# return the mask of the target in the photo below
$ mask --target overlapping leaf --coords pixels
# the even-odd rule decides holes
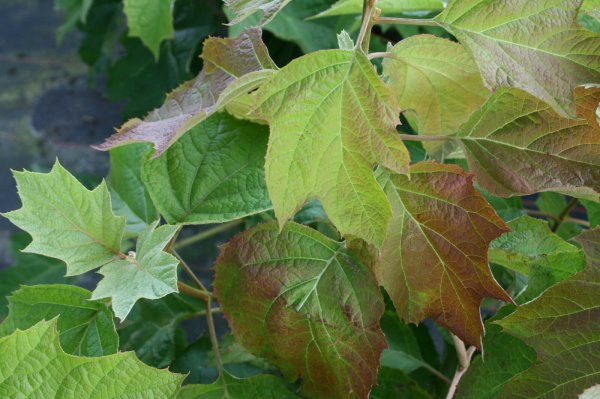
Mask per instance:
[[[382,175],[380,180],[392,205],[393,216],[374,271],[379,282],[389,294],[399,315],[408,322],[420,322],[426,317],[430,317],[443,326],[447,327],[464,341],[479,347],[483,328],[479,308],[483,297],[491,297],[510,302],[510,298],[494,279],[488,266],[487,255],[489,243],[508,229],[492,208],[472,185],[472,176],[455,166],[426,162],[411,166],[410,179],[402,175]]]
[[[600,87],[578,88],[576,92],[578,119],[563,118],[554,112],[551,107],[525,92],[514,89],[499,89],[468,121],[457,134],[465,149],[470,170],[476,174],[478,183],[490,193],[500,196],[525,195],[542,191],[557,191],[579,197],[589,198],[598,201],[600,190],[600,127],[596,119],[595,111],[600,99]]]
[[[444,5],[442,0],[379,0],[376,5],[377,7],[381,9],[383,14],[395,14],[407,12],[422,11],[443,11]],[[328,9],[316,15],[315,17],[323,17],[362,13],[363,2],[360,0],[339,0]]]
[[[366,398],[376,380],[379,357],[386,343],[378,322],[385,308],[378,289],[368,269],[340,244],[309,228],[293,223],[286,224],[281,232],[275,223],[261,225],[238,236],[224,247],[216,264],[216,276],[215,285],[219,300],[237,339],[250,351],[277,365],[290,378],[302,377],[304,394],[316,398]]]
[[[596,229],[582,234],[580,240],[586,253],[589,265],[582,272],[548,289],[537,299],[522,306],[506,318],[497,322],[506,332],[519,338],[536,350],[537,359],[531,368],[510,380],[501,391],[501,398],[517,398],[552,397],[561,398],[576,397],[588,388],[600,383],[600,285],[600,230]]]
[[[202,57],[204,62],[204,68],[196,78],[183,84],[168,95],[163,105],[146,116],[145,120],[133,119],[124,124],[118,132],[96,147],[102,151],[134,142],[145,141],[153,143],[156,151],[154,156],[158,156],[190,129],[217,110],[216,105],[220,94],[237,78],[251,72],[263,69],[277,69],[270,58],[266,46],[262,43],[260,29],[253,28],[244,30],[236,39],[224,38],[210,38],[205,41]]]
[[[225,113],[219,113],[211,116],[201,124],[196,126],[163,154],[155,159],[143,163],[142,177],[156,205],[168,223],[210,223],[223,222],[271,209],[264,178],[264,161],[268,137],[268,129],[264,126],[237,119]]]
[[[166,370],[160,370],[149,367],[140,362],[132,352],[99,357],[79,357],[66,354],[60,347],[56,320],[44,321],[25,331],[18,330],[9,336],[0,338],[0,351],[2,358],[0,365],[0,398],[53,398],[78,399],[83,396],[101,399],[120,398],[126,399],[147,398],[175,398],[185,376],[171,373]]]
[[[491,93],[484,87],[477,67],[471,56],[463,46],[457,43],[430,35],[419,35],[401,41],[391,49],[389,58],[383,59],[384,73],[389,79],[389,83],[397,97],[400,105],[409,120],[413,120],[419,134],[426,135],[448,135],[456,132],[472,113],[480,107]],[[443,142],[423,143],[429,153],[437,158],[443,155]],[[446,146],[451,143],[446,141]],[[452,148],[446,148],[447,152]]]
[[[70,285],[46,285],[24,286],[9,297],[9,315],[0,326],[0,336],[7,336],[17,329],[24,330],[33,326],[43,320],[49,320],[58,316],[57,327],[59,332],[61,346],[66,352],[74,355],[91,356],[99,356],[117,353],[119,339],[114,326],[112,313],[104,303],[94,301],[90,301],[91,293],[85,289]]]
[[[123,10],[126,16],[130,35],[139,37],[142,41],[151,51],[157,60],[160,53],[160,43],[164,40],[173,37],[174,33],[172,11],[174,0],[158,0],[149,2],[145,0],[123,0]]]
[[[224,0],[226,6],[232,10],[235,14],[235,18],[229,23],[235,24],[255,13],[260,13],[260,18],[259,25],[263,25],[271,21],[280,10],[288,4],[292,0]]]
[[[577,117],[573,91],[578,85],[600,82],[600,36],[580,28],[577,24],[577,12],[583,0],[520,0],[508,2],[498,2],[482,0],[451,0],[446,9],[435,19],[471,50],[478,64],[486,85],[492,89],[509,86],[525,90],[550,105],[563,116]]]
[[[98,284],[92,295],[92,299],[112,298],[112,307],[116,316],[122,320],[126,317],[136,301],[141,298],[156,299],[177,291],[177,267],[179,263],[177,259],[163,250],[176,233],[178,227],[167,225],[157,227],[157,221],[146,228],[140,235],[137,241],[135,253],[130,253],[126,259],[116,260],[102,267],[99,271],[104,277]]]
[[[259,105],[257,111],[269,120],[271,132],[266,162],[266,182],[277,218],[282,226],[308,199],[315,198],[320,200],[330,219],[343,234],[352,234],[378,246],[383,240],[391,213],[389,205],[373,174],[373,166],[379,164],[398,173],[407,173],[409,154],[394,130],[398,122],[399,109],[394,98],[377,75],[372,65],[363,53],[344,50],[327,50],[309,54],[293,61],[262,85],[257,93]]]
[[[104,182],[92,191],[88,191],[83,185],[57,162],[48,174],[24,171],[14,173],[18,191],[23,205],[21,209],[4,214],[11,222],[31,235],[34,240],[22,251],[40,254],[62,260],[67,264],[67,275],[76,275],[92,270],[116,259],[119,252],[126,219],[113,215],[109,193]]]
[[[178,399],[220,399],[224,398],[233,399],[292,399],[298,397],[288,390],[282,380],[272,375],[260,375],[245,379],[238,379],[226,373],[212,384],[206,385],[193,384],[185,386],[178,395]]]

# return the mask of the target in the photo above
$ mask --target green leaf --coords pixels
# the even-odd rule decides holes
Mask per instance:
[[[150,223],[158,219],[159,215],[141,178],[141,166],[144,155],[148,149],[148,145],[144,144],[132,144],[127,146],[116,148],[110,151],[110,162],[109,185],[112,191],[113,207],[117,215],[127,217],[127,229],[132,230],[138,233]],[[117,209],[115,202],[120,202],[123,206]]]
[[[200,224],[225,222],[267,210],[271,208],[264,179],[264,162],[268,137],[268,129],[264,126],[237,119],[225,113],[219,113],[213,115],[192,129],[158,158],[145,161],[142,168],[142,177],[158,209],[168,223]]]
[[[457,399],[488,399],[497,397],[504,384],[514,376],[528,369],[537,357],[535,351],[520,340],[506,333],[497,325],[486,322],[486,334],[483,340],[483,346],[485,350],[485,356],[479,356],[473,359],[467,371],[461,380],[456,395]],[[500,312],[505,314],[505,307]]]
[[[245,379],[238,379],[226,373],[212,384],[206,385],[193,384],[184,386],[178,396],[177,399],[284,399],[299,398],[289,391],[282,380],[272,375],[261,375]]]
[[[99,271],[104,277],[98,284],[92,295],[92,299],[112,298],[112,307],[117,317],[122,320],[126,317],[136,301],[141,298],[155,299],[163,297],[173,292],[177,292],[177,267],[179,263],[177,259],[163,250],[174,236],[179,227],[167,225],[157,227],[158,221],[146,228],[139,236],[136,246],[136,253],[130,252],[126,259],[114,261],[102,267]]]
[[[416,382],[401,371],[384,367],[380,371],[377,385],[374,388],[369,397],[371,399],[395,399],[399,398],[416,399],[432,399],[432,396],[425,390],[419,386]]]
[[[271,133],[266,161],[266,182],[276,215],[281,226],[309,199],[316,198],[321,202],[329,217],[342,234],[352,234],[378,246],[382,243],[391,213],[389,205],[373,174],[373,166],[379,164],[399,173],[406,173],[410,156],[394,129],[398,122],[399,109],[392,95],[377,75],[372,65],[363,53],[344,50],[326,50],[309,54],[293,61],[262,85],[258,91],[258,113],[264,115],[269,121]]]
[[[34,240],[22,251],[39,254],[63,260],[67,265],[67,275],[80,274],[96,268],[114,260],[119,252],[125,223],[125,219],[112,214],[109,192],[104,181],[93,191],[88,190],[57,162],[49,173],[13,172],[23,206],[18,210],[3,214],[13,223],[30,234]]]
[[[579,240],[583,246],[588,260],[588,267],[574,276],[550,288],[535,300],[519,307],[516,311],[504,319],[496,322],[508,333],[522,340],[537,351],[537,359],[531,368],[510,380],[501,391],[501,398],[517,398],[552,397],[561,398],[576,397],[586,389],[600,382],[600,319],[598,315],[600,308],[600,230],[596,229],[582,234]]]
[[[112,136],[103,143],[94,148],[105,150],[135,142],[146,141],[154,144],[155,152],[154,157],[158,156],[188,131],[217,110],[216,104],[220,94],[238,77],[254,71],[277,68],[268,55],[268,50],[262,42],[260,29],[245,29],[241,35],[234,39],[224,38],[210,38],[205,41],[202,57],[205,66],[196,78],[184,83],[168,95],[163,105],[149,114],[142,120],[135,118],[128,121]]]
[[[230,22],[231,25],[236,24],[254,13],[260,13],[260,19],[258,25],[261,26],[271,21],[280,10],[288,4],[292,0],[224,0],[226,6],[234,12],[235,16]]]
[[[440,11],[444,9],[444,5],[442,0],[404,0],[400,1],[396,0],[381,0],[377,2],[376,6],[382,10],[382,14],[395,14],[418,11]],[[316,15],[315,18],[352,14],[361,14],[363,3],[361,0],[339,0],[328,9]]]
[[[377,280],[388,292],[400,317],[407,322],[420,323],[425,317],[430,317],[469,344],[480,347],[483,328],[479,308],[484,296],[510,302],[511,298],[494,279],[488,266],[487,253],[489,243],[508,229],[484,198],[472,185],[472,176],[456,166],[421,161],[411,167],[410,176],[381,174],[380,181],[392,206],[393,215],[374,270]]]
[[[116,353],[118,349],[119,339],[114,326],[112,313],[105,304],[95,301],[90,301],[91,293],[85,289],[69,285],[37,285],[35,286],[23,286],[9,297],[9,316],[0,326],[0,336],[9,335],[17,329],[24,330],[33,326],[42,320],[49,320],[58,316],[57,326],[59,333],[61,346],[66,352],[74,355],[91,356],[101,356]]]
[[[472,52],[482,74],[484,81],[489,88],[512,87],[523,89],[550,105],[556,112],[566,117],[577,117],[573,90],[580,85],[599,82],[600,78],[600,66],[597,56],[600,52],[600,36],[580,28],[577,23],[577,12],[583,0],[521,0],[500,3],[483,0],[451,0],[446,9],[435,19]]]
[[[464,146],[470,170],[477,174],[477,182],[487,191],[496,196],[526,195],[542,191],[557,191],[578,197],[598,199],[600,191],[600,154],[597,149],[600,144],[600,130],[595,113],[600,97],[600,88],[577,88],[576,93],[579,119],[567,119],[558,115],[546,104],[525,92],[514,89],[499,89],[489,99],[469,120],[456,135]]]
[[[546,222],[539,219],[524,216],[508,223],[509,228],[513,231],[504,234],[492,242],[488,253],[490,261],[530,277],[526,291],[519,295],[518,299],[521,304],[534,298],[547,288],[569,277],[583,269],[585,262],[583,253],[575,246],[565,241],[550,231]]]
[[[347,398],[366,398],[376,380],[380,354],[386,345],[384,336],[379,326],[379,320],[384,310],[382,298],[370,271],[351,253],[340,244],[309,228],[293,223],[286,224],[280,231],[275,223],[267,223],[246,231],[221,248],[221,255],[217,261],[215,287],[218,297],[235,337],[251,352],[278,366],[289,379],[302,377],[304,394],[316,398],[342,397]]]
[[[490,203],[497,213],[503,220],[508,221],[512,220],[525,214],[522,201],[520,197],[515,197],[505,198],[495,197],[485,192],[481,192],[489,203]]]
[[[417,35],[401,41],[392,48],[383,62],[384,74],[388,76],[389,82],[405,115],[421,135],[449,135],[455,133],[471,114],[481,106],[491,93],[484,87],[477,67],[471,56],[462,45],[448,40],[430,35]],[[452,141],[422,143],[429,154],[437,158],[442,158],[453,150]]]
[[[124,350],[134,350],[138,358],[147,364],[155,367],[162,368],[171,364],[181,347],[188,343],[179,338],[185,337],[185,332],[179,328],[179,323],[195,316],[204,308],[203,303],[192,302],[187,298],[177,294],[170,294],[163,298],[152,300],[143,299],[137,302],[128,316],[126,322],[119,328],[120,348]]]
[[[49,398],[78,399],[82,397],[135,399],[140,397],[175,398],[184,376],[148,367],[135,358],[134,353],[123,353],[100,357],[79,357],[66,354],[60,347],[56,320],[44,321],[25,331],[16,330],[12,335],[0,339],[0,351],[3,355],[0,367],[0,397],[9,398]]]
[[[600,224],[600,203],[594,202],[592,201],[582,200],[581,203],[586,208],[587,212],[588,219],[590,223],[590,227],[594,228]]]
[[[174,33],[172,12],[173,4],[173,0],[155,0],[149,2],[145,0],[123,0],[123,8],[127,19],[130,36],[139,37],[142,41],[151,51],[157,60],[160,54],[159,50],[161,42],[165,39],[173,38]]]
[[[567,200],[564,195],[554,192],[543,192],[538,194],[535,203],[536,207],[542,212],[552,216],[549,219],[549,223],[551,227],[555,226],[563,211],[567,208],[568,204]],[[557,235],[566,240],[568,240],[581,233],[582,228],[580,225],[567,221],[563,221],[556,231]]]

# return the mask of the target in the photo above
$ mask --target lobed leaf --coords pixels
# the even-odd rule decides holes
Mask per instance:
[[[201,124],[196,126],[158,158],[144,161],[142,168],[142,178],[161,214],[168,223],[178,223],[191,224],[224,222],[264,211],[271,208],[264,178],[264,162],[268,137],[268,129],[263,126],[235,118],[225,113],[218,113],[211,116]]]
[[[178,399],[221,399],[225,398],[232,399],[292,399],[298,397],[288,390],[283,381],[275,376],[271,375],[258,375],[250,378],[240,379],[226,373],[214,383],[206,385],[194,384],[186,385],[179,394]]]
[[[155,299],[163,297],[173,292],[177,292],[177,268],[179,261],[173,256],[163,251],[178,230],[178,226],[163,225],[158,227],[158,221],[146,228],[139,236],[136,246],[136,253],[130,253],[126,259],[114,261],[102,267],[99,271],[104,277],[98,284],[92,295],[92,299],[112,298],[112,307],[117,317],[123,320],[127,315],[137,300],[141,298]]]
[[[382,10],[382,14],[395,14],[418,11],[440,11],[444,9],[444,4],[442,0],[404,0],[400,1],[396,0],[379,0],[376,5],[376,6]],[[314,16],[315,18],[354,14],[358,15],[362,13],[363,2],[360,0],[339,0],[328,9]]]
[[[269,120],[271,132],[265,165],[267,186],[280,227],[312,197],[321,202],[330,219],[342,234],[352,234],[378,246],[382,243],[391,213],[389,205],[373,174],[373,166],[379,164],[398,173],[407,173],[409,156],[395,129],[398,123],[399,109],[392,95],[379,78],[370,62],[363,53],[344,50],[326,50],[306,55],[293,61],[262,85],[257,92],[257,112]]]
[[[579,239],[586,253],[588,265],[583,271],[545,291],[539,298],[520,307],[513,313],[502,320],[496,322],[508,333],[522,340],[537,351],[537,359],[531,368],[508,381],[501,392],[500,398],[560,398],[575,397],[588,388],[600,383],[600,296],[600,256],[600,230],[596,229],[583,233]]]
[[[159,59],[160,49],[160,43],[166,39],[172,38],[174,34],[172,11],[174,0],[157,0],[149,2],[145,0],[123,0],[123,10],[127,18],[129,33],[130,36],[139,37],[142,41],[151,51],[156,59]]]
[[[577,12],[583,0],[519,0],[507,2],[493,2],[485,0],[450,0],[445,10],[435,19],[472,52],[482,74],[483,80],[489,88],[512,87],[524,90],[548,104],[563,117],[577,117],[573,91],[577,86],[600,81],[600,36],[580,28],[577,23]]]
[[[103,181],[93,192],[88,190],[56,161],[50,173],[13,172],[23,207],[17,210],[3,214],[11,222],[31,235],[34,240],[22,250],[59,259],[67,264],[67,275],[81,274],[115,260],[119,251],[126,219],[113,215],[108,189]]]
[[[393,214],[374,272],[378,281],[388,292],[400,317],[409,322],[419,323],[426,317],[430,317],[469,344],[480,347],[483,328],[479,308],[484,297],[490,297],[509,302],[513,301],[494,279],[488,266],[487,253],[490,242],[509,229],[472,185],[472,176],[455,166],[422,161],[411,167],[410,176],[381,174],[380,181],[392,206]]]
[[[600,87],[578,88],[575,93],[579,119],[567,119],[558,115],[546,104],[525,92],[512,89],[500,89],[490,97],[480,110],[474,113],[456,135],[464,147],[470,168],[477,176],[477,182],[491,194],[499,196],[526,195],[542,191],[557,191],[578,197],[589,198],[598,201],[600,191],[600,129],[595,114],[600,98]]]
[[[218,109],[216,105],[220,94],[237,78],[254,71],[277,68],[269,56],[267,48],[261,41],[261,30],[256,28],[245,29],[237,38],[210,38],[205,41],[202,56],[204,63],[203,69],[195,79],[184,83],[168,95],[163,105],[151,112],[142,120],[135,118],[128,121],[117,132],[103,143],[94,147],[100,150],[105,150],[135,142],[152,142],[155,149],[154,157],[158,156],[173,144],[179,138]]]
[[[0,396],[6,398],[52,398],[77,399],[83,396],[101,399],[116,398],[175,398],[184,376],[148,367],[135,358],[133,353],[122,353],[99,357],[79,357],[66,354],[60,347],[56,320],[40,322],[26,331],[18,330],[6,337],[0,338],[0,351],[2,358],[0,365]]]
[[[384,310],[382,298],[369,270],[340,244],[309,228],[293,223],[286,224],[281,231],[274,222],[244,232],[222,247],[221,254],[216,263],[215,287],[218,297],[235,337],[251,352],[278,366],[288,378],[302,377],[304,394],[316,398],[342,397],[347,398],[366,398],[376,380],[380,354],[386,345],[384,336],[379,326],[379,320]]]
[[[91,293],[85,289],[70,285],[57,285],[48,285],[23,286],[8,297],[9,305],[9,315],[0,326],[0,337],[11,334],[17,329],[24,330],[33,326],[42,320],[50,320],[58,316],[57,325],[61,346],[66,352],[74,355],[91,356],[101,356],[116,353],[118,349],[119,339],[114,326],[112,313],[105,304],[97,301],[90,301]]]
[[[391,86],[405,115],[417,128],[418,133],[424,135],[449,135],[455,133],[463,123],[467,121],[470,115],[482,105],[491,93],[484,87],[477,67],[471,56],[463,46],[457,43],[431,35],[417,35],[401,41],[389,51],[389,57],[383,60],[383,72],[388,78]],[[453,149],[447,145],[451,142],[425,142],[423,144],[429,154],[437,158],[442,158]]]

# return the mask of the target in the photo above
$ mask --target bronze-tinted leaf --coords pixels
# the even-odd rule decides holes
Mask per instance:
[[[410,177],[402,175],[382,175],[380,179],[394,211],[375,271],[377,279],[390,295],[400,316],[408,322],[420,322],[426,317],[430,317],[468,343],[479,347],[483,326],[478,307],[485,296],[510,302],[511,298],[495,281],[488,266],[487,255],[490,242],[509,229],[484,198],[472,185],[472,176],[456,166],[427,162],[422,162],[411,166]]]

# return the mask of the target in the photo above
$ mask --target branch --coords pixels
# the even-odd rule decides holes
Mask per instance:
[[[197,298],[205,301],[211,297],[210,293],[194,288],[191,286],[180,281],[178,281],[177,284],[179,291],[189,296]]]
[[[212,228],[202,231],[178,242],[172,247],[177,250],[178,250],[211,237],[220,233],[226,231],[235,226],[239,225],[243,223],[243,218],[238,220],[232,221],[227,223],[221,224]]]
[[[224,374],[224,369],[221,355],[217,336],[212,313],[211,297],[206,300],[206,305],[207,309],[211,309],[211,311],[206,313],[208,328],[211,341],[219,374],[221,378]],[[225,390],[227,389],[225,385]]]
[[[558,216],[558,220],[556,224],[552,227],[552,232],[556,232],[560,226],[565,220],[569,215],[572,210],[576,207],[578,203],[578,199],[576,198],[572,198],[562,211],[560,215]]]
[[[191,278],[195,285],[199,287],[201,291],[205,292],[210,298],[211,294],[210,292],[203,284],[198,278],[189,266],[174,249],[171,252],[177,259],[180,263],[186,273]]]
[[[454,335],[452,336],[459,361],[459,365],[457,368],[451,383],[446,399],[452,399],[454,396],[458,385],[462,377],[469,367],[471,358],[475,352],[476,348],[472,346],[466,349],[464,342]]]
[[[378,0],[363,0],[363,16],[361,25],[358,37],[357,36],[356,49],[361,48],[365,53],[368,52],[369,42],[365,39],[370,38],[370,32],[374,22],[373,14],[375,10],[375,5]]]
[[[376,23],[383,24],[409,25],[432,26],[439,26],[436,20],[428,19],[406,18],[382,17],[378,17],[375,21]]]

